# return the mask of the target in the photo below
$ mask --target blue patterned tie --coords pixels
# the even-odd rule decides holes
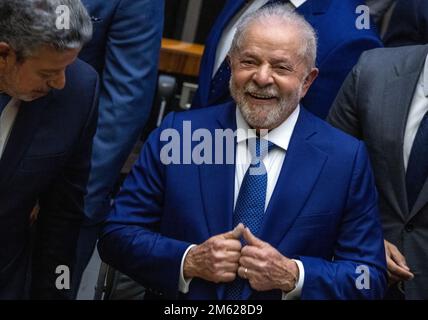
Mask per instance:
[[[422,188],[428,176],[428,111],[424,116],[421,122],[413,143],[408,163],[406,174],[406,183],[409,213],[411,211]]]
[[[248,145],[252,158],[251,164],[245,174],[240,188],[236,204],[233,219],[233,226],[237,225],[241,222],[253,232],[257,236],[261,229],[264,217],[267,185],[267,175],[266,168],[262,160],[271,149],[276,145],[266,140],[257,138],[248,140]],[[231,300],[236,300],[240,299],[245,280],[238,277],[232,283],[227,286],[226,291],[226,299]]]
[[[208,105],[220,104],[227,101],[229,97],[229,80],[231,75],[231,71],[229,63],[227,57],[219,67],[211,81],[210,88],[209,100]],[[279,3],[288,3],[290,0],[271,0],[264,4],[261,8]]]

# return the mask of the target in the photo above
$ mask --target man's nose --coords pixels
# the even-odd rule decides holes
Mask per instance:
[[[53,79],[48,82],[48,86],[51,88],[60,90],[64,88],[66,83],[65,72],[66,71],[63,71],[59,74]]]
[[[270,85],[274,83],[270,66],[266,65],[261,65],[257,70],[253,77],[254,82],[258,85],[258,86],[263,87]]]

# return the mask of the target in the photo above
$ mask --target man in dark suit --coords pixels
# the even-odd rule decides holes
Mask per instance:
[[[373,167],[379,194],[380,213],[385,236],[385,242],[389,275],[391,285],[387,298],[428,299],[428,186],[426,182],[428,177],[428,124],[427,120],[428,102],[428,79],[427,46],[410,46],[398,48],[380,49],[365,52],[346,80],[329,114],[328,121],[335,126],[356,137],[365,141]]]
[[[300,16],[282,6],[261,9],[240,22],[230,53],[232,73],[231,90],[234,101],[204,109],[170,114],[148,140],[131,174],[126,180],[100,238],[99,251],[105,261],[166,298],[200,299],[373,299],[382,297],[386,282],[385,258],[374,183],[364,146],[361,142],[333,128],[301,107],[299,103],[318,74],[315,63],[317,45],[313,28]],[[366,276],[365,286],[359,281]],[[251,154],[251,165],[247,157]]]
[[[0,299],[19,299],[26,298],[61,299],[70,297],[70,276],[75,253],[78,233],[83,216],[83,202],[89,172],[92,138],[96,128],[97,112],[97,94],[98,82],[96,72],[86,64],[76,59],[81,47],[91,38],[92,30],[90,18],[80,1],[70,0],[2,0],[0,6],[0,129]],[[40,209],[33,236],[30,242],[30,214],[37,203]]]
[[[77,293],[82,274],[94,250],[101,223],[104,221],[110,209],[111,194],[120,175],[120,171],[143,129],[150,115],[157,79],[157,73],[162,34],[164,1],[160,0],[82,0],[92,19],[94,30],[92,40],[80,51],[79,58],[93,66],[100,76],[100,100],[98,126],[94,140],[91,171],[88,186],[88,193],[85,199],[85,218],[78,242],[77,263],[73,279],[73,292]]]
[[[410,45],[420,45],[428,43],[428,2],[425,0],[398,0],[395,7],[390,20],[387,31],[384,37],[385,46],[390,47],[394,47]]]
[[[200,68],[199,87],[192,104],[194,108],[204,107],[230,101],[229,84],[230,73],[225,60],[237,23],[245,14],[255,11],[269,2],[283,2],[285,6],[292,7],[310,23],[317,33],[319,46],[316,64],[320,71],[320,74],[303,100],[305,107],[314,114],[324,119],[343,81],[356,62],[363,51],[382,46],[378,36],[373,27],[369,29],[358,29],[356,23],[357,19],[356,8],[365,2],[361,0],[273,0],[230,0],[226,4],[213,27],[211,32],[205,44],[206,45]]]

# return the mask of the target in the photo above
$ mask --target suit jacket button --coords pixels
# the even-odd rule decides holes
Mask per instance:
[[[405,226],[405,231],[408,232],[412,232],[414,229],[414,225],[410,223]]]

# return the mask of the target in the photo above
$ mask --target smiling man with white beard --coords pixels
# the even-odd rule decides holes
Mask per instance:
[[[365,147],[361,142],[331,127],[299,105],[318,73],[315,63],[317,45],[314,30],[301,16],[280,6],[270,6],[251,14],[240,22],[229,56],[232,76],[231,87],[234,102],[202,109],[168,115],[159,129],[153,132],[115,202],[114,207],[103,229],[99,244],[100,254],[104,261],[133,278],[149,289],[147,295],[175,299],[375,299],[383,297],[386,284],[386,269],[382,233],[378,217],[376,190]],[[184,125],[189,122],[193,133],[201,129],[208,130],[213,138],[217,129],[236,131],[234,163],[162,163],[161,150],[168,143],[161,135],[167,130],[175,130],[183,141]],[[183,143],[194,147],[199,142],[192,140]],[[242,159],[251,158],[251,163]]]

